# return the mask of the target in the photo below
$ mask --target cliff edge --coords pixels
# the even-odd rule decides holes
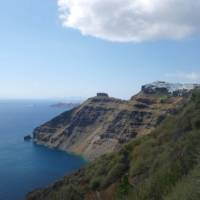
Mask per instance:
[[[33,133],[33,138],[35,142],[52,148],[56,148],[82,155],[88,160],[92,160],[103,154],[119,150],[122,145],[127,143],[132,139],[149,133],[157,127],[167,116],[175,113],[177,108],[184,100],[190,90],[198,86],[194,85],[175,85],[163,82],[155,82],[155,83],[144,85],[139,93],[127,101],[110,97],[105,93],[99,93],[94,97],[87,100],[79,106],[60,115],[46,123],[36,128]]]

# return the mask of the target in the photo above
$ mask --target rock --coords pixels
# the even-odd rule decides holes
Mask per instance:
[[[142,98],[140,97],[135,100],[138,101],[140,103],[146,104],[147,106],[151,105],[155,103],[156,102],[149,98]],[[134,100],[135,98],[136,97],[132,97],[131,100]]]
[[[148,108],[148,105],[147,104],[139,103],[134,105],[136,106],[135,107],[139,109],[143,109]]]
[[[31,135],[28,135],[24,136],[24,138],[25,141],[29,141],[33,138],[32,137]]]

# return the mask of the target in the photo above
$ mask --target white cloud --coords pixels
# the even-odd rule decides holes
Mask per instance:
[[[126,42],[131,41],[138,42],[140,41],[170,38],[171,39],[181,39],[191,35],[200,33],[200,0],[58,0],[60,16],[64,26],[77,29],[84,35],[88,35],[112,41]]]
[[[175,73],[169,73],[165,74],[165,77],[171,79],[179,81],[184,81],[195,82],[199,82],[200,80],[200,73],[195,72],[185,73],[177,72]]]

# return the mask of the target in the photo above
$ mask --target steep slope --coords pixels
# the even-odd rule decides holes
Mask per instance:
[[[27,196],[27,200],[84,200],[116,200],[120,199],[133,200],[196,200],[200,199],[199,187],[200,179],[200,162],[199,158],[200,146],[200,90],[196,89],[179,108],[176,114],[167,118],[150,134],[136,139],[126,145],[118,152],[102,156],[81,170],[73,174],[54,184],[50,187],[46,189],[34,191]]]
[[[64,113],[41,126],[35,129],[33,135],[35,142],[54,148],[58,148],[63,150],[81,154],[87,159],[92,160],[106,153],[112,152],[116,150],[131,139],[151,132],[167,115],[172,114],[176,111],[176,107],[182,102],[187,95],[182,93],[173,94],[167,90],[159,89],[159,85],[150,90],[147,89],[152,86],[143,87],[141,92],[133,97],[129,101],[125,101],[109,97],[107,94],[101,93],[97,94],[97,96],[89,99],[79,106],[78,107]]]

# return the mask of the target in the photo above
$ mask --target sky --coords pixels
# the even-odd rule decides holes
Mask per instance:
[[[76,97],[87,98],[93,96],[98,92],[107,92],[111,96],[127,99],[140,90],[141,85],[159,80],[173,82],[200,83],[200,59],[199,55],[200,45],[200,20],[200,0],[163,0],[161,5],[158,0],[50,0],[23,0],[17,1],[5,0],[0,2],[0,99],[62,99]]]

